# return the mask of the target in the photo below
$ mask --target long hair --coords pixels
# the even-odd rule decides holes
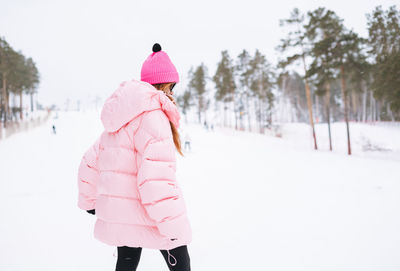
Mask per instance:
[[[182,150],[181,149],[181,145],[180,136],[178,131],[171,121],[170,120],[170,125],[173,137],[173,140],[177,151],[183,156]],[[171,94],[170,96],[170,86],[176,83],[162,83],[160,84],[153,84],[153,85],[156,89],[164,92],[171,101],[175,104],[177,104]]]

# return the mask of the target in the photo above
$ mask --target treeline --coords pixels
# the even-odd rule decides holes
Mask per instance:
[[[394,5],[385,10],[379,5],[367,17],[368,37],[364,38],[344,26],[343,21],[334,11],[322,8],[303,13],[296,9],[292,11],[289,18],[281,20],[281,29],[288,34],[275,49],[281,57],[277,65],[272,66],[263,54],[257,50],[252,56],[245,50],[233,60],[227,51],[223,51],[215,73],[212,77],[207,77],[207,68],[202,64],[189,72],[189,86],[178,99],[184,114],[192,107],[197,111],[199,122],[207,110],[210,100],[216,99],[217,104],[223,104],[224,125],[228,125],[229,115],[234,115],[236,129],[256,129],[261,132],[275,121],[306,121],[310,123],[314,137],[314,145],[317,150],[317,143],[314,127],[315,120],[328,123],[329,130],[331,121],[345,121],[347,125],[348,150],[351,154],[348,121],[400,121],[400,12]],[[211,80],[216,90],[214,97],[208,97],[206,84]],[[293,69],[294,64],[300,64],[301,70]]]
[[[259,129],[263,129],[272,123],[272,114],[274,99],[273,89],[276,81],[276,76],[272,66],[267,60],[265,56],[257,49],[252,56],[248,51],[243,50],[235,61],[229,56],[228,50],[221,53],[221,59],[217,65],[216,73],[210,78],[207,72],[207,67],[203,64],[189,70],[189,83],[187,88],[183,94],[177,98],[184,115],[191,109],[195,109],[198,116],[198,122],[206,121],[205,115],[210,106],[211,99],[215,99],[214,105],[216,110],[223,116],[223,122],[224,126],[233,126],[237,129],[245,129],[246,127],[250,130],[255,128],[253,124],[256,122]],[[209,97],[208,93],[207,82],[211,80],[214,83],[216,91],[214,97]],[[234,124],[230,122],[234,119]]]
[[[31,95],[31,110],[33,109],[32,100],[32,95],[36,92],[40,79],[38,70],[32,58],[27,58],[20,52],[15,50],[9,45],[5,39],[0,37],[0,77],[1,87],[0,97],[1,101],[0,106],[0,125],[4,125],[5,128],[10,120],[23,120],[23,94]],[[10,95],[19,96],[19,106],[15,107],[10,107]]]

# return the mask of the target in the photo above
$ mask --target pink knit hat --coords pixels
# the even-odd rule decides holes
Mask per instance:
[[[141,73],[141,80],[152,84],[175,82],[175,83],[179,82],[179,76],[177,71],[166,52],[161,50],[161,46],[157,43],[155,43],[152,49],[153,51],[144,62],[142,66]]]

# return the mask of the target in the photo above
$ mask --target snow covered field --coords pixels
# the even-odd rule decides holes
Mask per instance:
[[[333,124],[335,153],[327,152],[326,125],[318,125],[317,133],[322,151],[313,152],[308,127],[301,124],[284,126],[282,138],[223,129],[208,132],[196,125],[183,125],[183,135],[187,130],[192,138],[193,150],[178,160],[177,174],[183,190],[193,230],[193,242],[188,246],[193,270],[201,270],[344,271],[400,271],[400,127],[352,125],[355,156],[346,156],[344,124]],[[60,113],[59,118],[29,132],[17,134],[0,142],[0,270],[58,270],[100,270],[115,270],[115,248],[105,245],[94,239],[92,230],[96,218],[77,208],[76,172],[82,155],[103,129],[97,113],[72,113]],[[138,270],[168,270],[160,251],[144,249]],[[380,147],[381,151],[362,151],[365,139]],[[55,122],[58,135],[52,135],[51,126]]]
[[[356,156],[400,161],[400,123],[383,122],[381,123],[372,123],[368,124],[360,123],[350,123],[350,132],[352,153]],[[313,144],[310,126],[303,123],[282,124],[282,132],[284,140],[296,148],[304,148],[313,149]],[[345,122],[331,124],[332,144],[334,152],[340,154],[347,154],[347,136]],[[315,124],[318,148],[323,151],[329,151],[329,142],[328,127],[326,123]]]

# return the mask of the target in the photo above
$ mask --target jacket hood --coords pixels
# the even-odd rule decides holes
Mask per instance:
[[[101,112],[101,120],[106,131],[109,132],[115,132],[136,117],[146,111],[150,111],[161,108],[175,127],[179,127],[180,114],[175,104],[166,96],[164,92],[158,90],[148,83],[142,81],[132,80],[122,82],[118,88],[106,101]]]

